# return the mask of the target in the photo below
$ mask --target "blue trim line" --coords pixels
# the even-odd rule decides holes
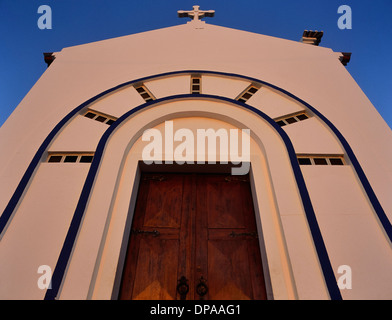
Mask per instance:
[[[329,126],[343,146],[384,229],[388,237],[392,242],[392,226],[376,196],[367,178],[347,141],[332,123],[315,108],[287,91],[276,86],[254,78],[236,74],[211,71],[191,70],[164,73],[141,78],[136,80],[126,82],[105,91],[88,100],[73,110],[57,124],[44,141],[35,155],[0,218],[0,235],[2,235],[29,182],[49,145],[54,138],[67,123],[73,117],[84,108],[101,97],[114,91],[135,83],[168,76],[197,73],[239,78],[265,85],[290,97],[304,105]],[[337,286],[336,281],[317,222],[307,189],[292,145],[290,140],[283,130],[271,119],[260,111],[246,104],[226,98],[214,96],[197,95],[197,97],[217,99],[234,103],[253,111],[265,118],[277,131],[285,142],[304,205],[307,217],[323,271],[331,299],[341,299],[341,295]],[[113,124],[108,129],[102,137],[97,149],[87,177],[72,221],[56,266],[52,281],[52,289],[47,291],[45,299],[54,299],[58,292],[73,246],[83,215],[95,175],[101,157],[96,156],[104,151],[102,143],[118,125],[117,121],[123,119],[124,115]],[[149,102],[131,110],[131,114],[152,104],[168,100],[169,97]],[[195,98],[195,95],[182,95],[170,98],[175,99],[190,97]]]

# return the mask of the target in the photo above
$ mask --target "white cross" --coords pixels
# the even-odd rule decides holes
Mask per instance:
[[[200,21],[201,18],[208,17],[214,17],[215,11],[213,10],[209,10],[205,11],[203,10],[199,10],[200,6],[196,5],[195,4],[192,11],[188,11],[180,10],[178,12],[178,17],[182,18],[183,17],[188,17],[192,18],[193,21]]]

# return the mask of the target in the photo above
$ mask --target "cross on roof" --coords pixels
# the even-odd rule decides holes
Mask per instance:
[[[209,10],[203,11],[205,10],[199,10],[200,6],[196,5],[195,4],[192,11],[188,11],[180,10],[178,12],[178,17],[182,18],[183,17],[188,17],[192,18],[193,21],[200,21],[201,18],[208,17],[214,17],[215,11],[213,10]]]

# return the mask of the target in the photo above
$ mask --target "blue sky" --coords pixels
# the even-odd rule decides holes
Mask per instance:
[[[214,9],[216,13],[214,18],[206,18],[207,23],[298,41],[301,37],[304,30],[323,30],[324,34],[320,46],[327,47],[337,52],[352,52],[352,57],[347,69],[391,128],[392,126],[392,58],[392,0],[277,0],[273,1],[261,0],[191,0],[146,0],[142,1],[128,0],[0,0],[0,124],[1,126],[47,68],[43,58],[43,52],[55,52],[67,47],[126,35],[185,23],[188,19],[177,18],[177,10],[191,10],[193,5],[200,5],[202,10]],[[349,5],[352,10],[352,30],[339,30],[337,23],[339,16],[337,12],[339,5]],[[52,10],[52,30],[40,30],[37,25],[37,20],[42,15],[36,12],[41,5],[49,5]]]

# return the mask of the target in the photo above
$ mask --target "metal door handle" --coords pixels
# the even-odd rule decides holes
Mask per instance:
[[[208,287],[206,283],[207,280],[202,277],[204,276],[201,276],[199,280],[199,284],[196,287],[196,293],[200,296],[201,300],[208,292]]]
[[[186,296],[189,291],[189,289],[188,280],[184,277],[186,276],[182,276],[178,281],[177,287],[177,291],[180,296],[181,301],[182,300],[186,300]]]

